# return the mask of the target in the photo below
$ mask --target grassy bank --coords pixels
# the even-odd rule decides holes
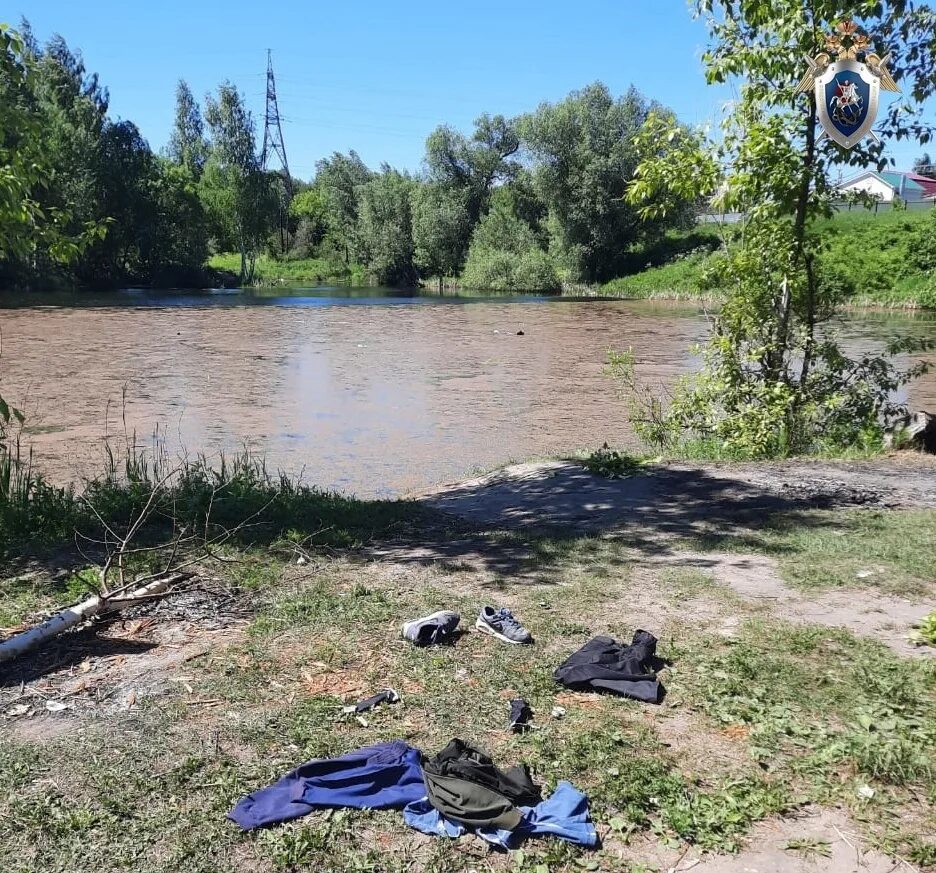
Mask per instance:
[[[922,236],[936,226],[931,210],[878,213],[857,210],[843,213],[816,226],[826,244],[820,262],[827,276],[849,288],[849,299],[855,306],[881,306],[899,308],[936,308],[936,278],[912,267],[914,249],[920,245]],[[689,250],[678,255],[665,264],[613,280],[601,286],[597,292],[603,295],[651,299],[690,299],[716,301],[725,294],[716,277],[719,252]]]
[[[420,515],[412,505],[401,501],[361,501],[318,489],[280,474],[271,474],[261,460],[245,453],[210,464],[203,456],[175,464],[140,453],[113,460],[102,476],[71,487],[52,486],[32,471],[13,474],[11,486],[0,495],[0,563],[27,571],[36,566],[54,569],[37,584],[32,574],[12,575],[0,584],[0,626],[12,626],[33,615],[69,604],[93,589],[99,575],[94,568],[75,565],[95,560],[99,568],[109,549],[143,517],[131,546],[142,549],[128,557],[128,573],[155,572],[161,565],[160,557],[178,546],[180,562],[186,554],[208,554],[212,543],[241,551],[331,548],[348,548],[406,526]]]
[[[365,284],[367,278],[362,267],[356,264],[347,265],[340,261],[318,258],[294,259],[283,260],[261,255],[257,260],[254,279],[254,284],[258,286],[337,283],[356,285]],[[240,270],[240,256],[235,253],[224,253],[211,256],[208,262],[208,267],[236,276]]]
[[[787,513],[690,537],[651,538],[645,524],[601,538],[560,531],[547,537],[480,528],[469,530],[408,504],[349,501],[270,476],[246,460],[212,472],[202,463],[168,486],[163,511],[196,524],[213,493],[218,525],[254,520],[222,548],[223,560],[198,564],[199,586],[118,621],[100,625],[5,674],[0,686],[0,712],[35,711],[0,721],[0,854],[3,870],[264,871],[577,871],[661,871],[706,852],[743,852],[768,840],[794,815],[779,852],[794,860],[826,858],[840,841],[833,830],[810,836],[808,815],[820,807],[847,811],[846,834],[926,869],[936,869],[936,661],[902,657],[883,644],[845,629],[793,623],[782,602],[741,596],[721,572],[725,554],[755,556],[758,578],[776,573],[803,598],[840,590],[858,605],[867,594],[932,596],[936,511]],[[417,837],[395,812],[324,811],[270,830],[243,835],[224,817],[238,797],[268,783],[303,761],[398,737],[433,754],[455,735],[478,744],[504,765],[524,761],[547,792],[567,778],[587,793],[603,846],[591,853],[550,840],[536,840],[507,857],[472,842]],[[667,698],[657,708],[613,697],[564,692],[550,678],[555,665],[597,632],[628,639],[638,626],[659,636]],[[0,580],[1,626],[14,624],[79,596],[80,574],[55,578],[45,571],[51,547],[67,545],[66,525],[45,526],[40,515],[31,522],[45,536],[24,540],[2,532],[30,571]],[[442,608],[458,609],[468,630],[481,603],[509,605],[535,635],[535,646],[511,648],[471,631],[446,648],[416,649],[398,638],[403,620]],[[151,475],[138,482],[109,482],[87,491],[109,525],[124,525],[153,485]],[[342,706],[388,686],[402,691],[403,703],[369,712],[364,725],[341,714]],[[529,700],[537,729],[519,736],[505,729],[509,698]],[[94,525],[76,499],[70,525]],[[167,532],[156,523],[149,534],[154,543]],[[47,715],[46,700],[65,708]]]
[[[347,557],[322,558],[313,569],[298,569],[266,557],[249,576],[257,612],[245,631],[185,663],[184,682],[164,682],[164,692],[102,718],[73,719],[70,729],[40,743],[9,739],[0,744],[0,852],[10,873],[40,868],[65,870],[208,871],[232,869],[411,870],[662,870],[641,858],[654,852],[738,851],[756,822],[820,804],[844,805],[871,843],[924,866],[936,863],[932,815],[918,798],[934,797],[933,751],[936,746],[936,675],[931,664],[901,659],[882,646],[844,632],[790,625],[745,609],[706,572],[660,572],[655,594],[677,604],[720,603],[741,620],[732,639],[708,635],[700,624],[674,615],[659,627],[670,701],[658,710],[618,699],[560,692],[551,682],[551,669],[596,631],[626,637],[647,618],[620,607],[639,580],[631,550],[621,543],[597,550],[585,542],[537,543],[536,568],[554,573],[559,585],[546,588],[501,581],[496,600],[509,603],[536,633],[536,646],[516,650],[471,633],[449,649],[417,650],[397,639],[401,621],[445,605],[469,616],[493,594],[472,569],[435,567],[406,576]],[[301,761],[400,736],[431,753],[455,735],[479,743],[503,763],[524,760],[547,791],[565,777],[587,792],[604,844],[594,854],[540,839],[509,860],[477,849],[472,843],[416,838],[396,813],[324,812],[272,830],[242,835],[224,816],[239,796],[268,783]],[[404,704],[370,713],[366,727],[342,717],[340,706],[386,685],[403,690]],[[504,730],[508,697],[529,699],[539,729],[519,738]],[[244,584],[242,566],[227,572],[229,585]],[[811,847],[789,840],[791,857]],[[814,839],[811,850],[822,855],[830,843]],[[567,710],[562,720],[548,716],[556,704]]]

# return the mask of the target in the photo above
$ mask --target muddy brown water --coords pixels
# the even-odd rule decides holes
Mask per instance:
[[[480,298],[412,296],[381,290],[312,289],[261,296],[234,294],[165,295],[136,292],[63,300],[34,297],[0,310],[3,343],[0,390],[28,414],[27,434],[38,467],[59,482],[95,473],[101,466],[106,438],[115,441],[125,425],[145,444],[158,426],[170,451],[218,453],[247,446],[265,455],[269,467],[302,474],[307,482],[364,496],[396,496],[510,461],[598,446],[634,444],[624,408],[603,369],[609,349],[634,348],[640,376],[653,383],[669,383],[698,364],[688,348],[706,335],[707,323],[703,310],[682,304],[513,297]],[[841,326],[850,349],[873,349],[886,337],[908,332],[936,338],[936,314],[850,314]],[[907,391],[911,407],[936,410],[936,374],[930,373]]]

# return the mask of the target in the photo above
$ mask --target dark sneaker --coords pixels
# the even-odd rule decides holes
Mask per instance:
[[[458,625],[460,620],[460,615],[452,611],[440,611],[424,617],[406,622],[402,627],[402,636],[418,646],[425,646],[442,643],[449,641]]]
[[[478,630],[493,636],[505,642],[513,644],[528,644],[532,642],[532,636],[515,618],[510,610],[503,608],[496,610],[490,606],[484,606],[481,611],[475,625]]]

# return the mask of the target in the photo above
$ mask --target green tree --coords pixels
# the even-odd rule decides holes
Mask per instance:
[[[487,209],[489,198],[495,186],[510,179],[519,168],[519,162],[510,159],[519,151],[520,141],[515,124],[501,116],[484,114],[475,121],[475,131],[468,137],[446,125],[438,127],[427,139],[425,161],[429,180],[459,191],[463,197],[469,221],[469,232]]]
[[[515,212],[515,195],[507,188],[499,188],[493,193],[490,209],[474,230],[462,280],[465,287],[499,291],[520,290],[530,291],[558,289],[560,284],[553,260],[541,247],[533,228]]]
[[[148,252],[147,272],[155,285],[196,285],[202,280],[202,268],[208,256],[208,223],[199,195],[197,182],[187,167],[163,158],[156,160],[155,175],[152,192],[154,213],[152,246]]]
[[[328,230],[328,196],[321,185],[311,185],[297,192],[290,203],[289,210],[290,219],[295,223],[292,234],[292,242],[290,254],[297,257],[309,257],[324,238]]]
[[[385,165],[381,172],[360,188],[360,212],[359,231],[361,248],[364,262],[380,284],[388,285],[411,286],[417,283],[418,276],[414,261],[414,248],[411,203],[412,193],[416,183],[412,178]]]
[[[81,264],[82,278],[99,283],[117,284],[129,278],[144,280],[146,266],[155,243],[156,215],[154,192],[157,175],[156,161],[148,145],[132,122],[124,121],[113,123],[107,121],[101,133],[98,156],[99,170],[97,211],[108,219],[110,228],[106,237],[89,249]]]
[[[628,248],[642,239],[659,231],[660,219],[642,220],[636,209],[623,198],[639,161],[633,141],[654,107],[633,88],[616,100],[605,85],[597,82],[555,104],[543,103],[537,110],[521,119],[520,128],[524,143],[534,158],[534,178],[538,194],[549,210],[554,251],[574,280],[591,282],[604,281],[620,274]],[[664,223],[679,224],[687,218],[687,210],[669,212]]]
[[[181,78],[177,84],[175,118],[167,150],[172,161],[186,168],[194,179],[199,179],[207,156],[207,145],[204,133],[204,125],[199,106],[185,80]]]
[[[79,53],[72,52],[64,40],[56,35],[41,51],[35,44],[29,51],[29,62],[34,72],[33,84],[28,100],[42,128],[41,138],[46,172],[45,182],[34,189],[36,201],[44,214],[61,216],[60,226],[67,236],[78,237],[92,229],[108,226],[108,217],[103,208],[104,188],[111,179],[104,164],[103,137],[107,122],[108,96],[95,75],[88,73]],[[28,265],[33,277],[58,272],[62,262],[47,248],[39,247]],[[100,242],[89,239],[88,244],[69,261],[69,275],[81,278],[91,278],[89,265]]]
[[[689,433],[712,440],[732,453],[766,456],[867,444],[879,438],[882,425],[902,410],[893,400],[893,390],[920,370],[900,371],[888,356],[846,357],[828,325],[844,297],[841,282],[828,280],[819,257],[823,242],[813,223],[832,214],[837,166],[882,164],[886,141],[911,135],[927,140],[932,132],[913,113],[913,106],[933,94],[934,13],[929,7],[902,2],[839,3],[834,0],[750,0],[696,0],[697,11],[707,20],[712,42],[703,58],[710,83],[737,83],[741,96],[726,119],[720,143],[708,143],[658,116],[636,140],[643,159],[628,195],[647,218],[659,218],[673,202],[715,190],[719,207],[747,216],[721,263],[720,287],[732,289],[716,319],[701,373],[681,384],[668,415],[659,421],[658,437]],[[806,56],[822,51],[825,37],[851,13],[862,21],[871,44],[881,55],[891,52],[893,72],[911,103],[893,102],[877,127],[881,142],[867,140],[849,152],[817,137],[817,113],[813,93],[797,94]],[[838,48],[866,49],[844,30]],[[917,346],[913,340],[895,339],[888,351],[906,351]],[[720,179],[719,166],[731,169]]]
[[[218,87],[217,99],[210,96],[206,99],[205,117],[210,135],[210,151],[200,182],[200,193],[215,234],[220,241],[232,244],[241,255],[240,282],[252,283],[256,258],[263,241],[273,228],[278,217],[279,203],[275,187],[269,175],[262,171],[256,149],[254,121],[239,91],[231,83],[227,82]]]
[[[457,275],[462,267],[470,223],[464,195],[461,191],[435,183],[425,183],[414,186],[412,193],[412,216],[415,263],[423,277],[438,277],[440,291],[445,277]]]
[[[320,160],[316,165],[316,183],[327,195],[327,221],[331,242],[336,251],[340,251],[346,265],[350,264],[353,257],[358,255],[359,241],[357,232],[360,190],[374,175],[367,167],[353,149],[347,156],[337,152],[329,158]]]

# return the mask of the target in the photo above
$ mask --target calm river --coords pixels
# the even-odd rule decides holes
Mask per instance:
[[[364,496],[394,496],[505,462],[601,445],[634,443],[623,407],[602,370],[609,348],[634,347],[640,376],[652,382],[668,382],[697,364],[687,349],[706,334],[706,318],[699,308],[682,304],[492,296],[483,298],[415,296],[375,289],[322,288],[258,296],[229,292],[180,296],[131,291],[73,301],[32,297],[0,310],[2,350],[0,391],[27,412],[28,436],[40,469],[59,481],[95,472],[101,466],[105,437],[123,432],[122,414],[144,444],[158,425],[172,451],[217,453],[247,445],[266,456],[269,467],[302,474],[307,482]],[[851,348],[874,348],[884,338],[907,331],[936,338],[936,314],[911,315],[864,313],[849,316],[842,326]],[[912,408],[936,410],[936,373],[931,373],[908,390]]]

